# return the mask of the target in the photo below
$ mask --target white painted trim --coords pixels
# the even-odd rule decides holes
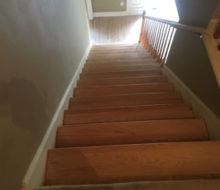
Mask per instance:
[[[133,10],[129,10],[127,11],[128,15],[138,15],[142,16],[143,12],[144,11],[140,9],[136,9],[136,11],[134,8]]]
[[[191,104],[193,108],[194,113],[196,117],[204,119],[206,122],[207,127],[209,132],[210,139],[215,140],[219,140],[220,138],[220,118],[207,107],[200,99],[200,98],[195,95],[172,71],[165,65],[164,66],[162,70],[163,72],[174,85],[177,90],[180,91],[185,102],[187,102]]]
[[[127,14],[128,16],[127,11],[123,11],[119,12],[94,12],[93,15],[95,17],[108,17],[123,16],[127,16]]]
[[[93,11],[92,4],[91,0],[86,0],[87,10],[89,20],[93,20]]]
[[[93,15],[95,17],[110,17],[123,16],[141,15],[140,16],[142,15],[142,11],[138,11],[140,10],[136,11],[135,10],[133,11],[129,11],[113,12],[94,12]]]
[[[68,108],[69,100],[72,96],[73,94],[73,90],[76,86],[81,73],[91,48],[91,44],[90,43],[82,58],[77,70],[74,75],[63,96],[54,115],[43,139],[36,153],[35,154],[33,159],[26,173],[22,183],[22,190],[32,190],[36,187],[42,185],[42,184],[44,180],[45,168],[47,156],[48,149],[50,149],[54,148],[56,136],[57,127],[61,125],[63,120],[63,116],[64,110]]]

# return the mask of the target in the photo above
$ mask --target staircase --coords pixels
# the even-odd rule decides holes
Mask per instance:
[[[148,188],[156,190],[163,189],[189,189],[208,190],[220,189],[219,183],[213,181],[208,184],[203,181],[189,182],[188,180],[199,179],[215,179],[220,177],[220,141],[209,141],[205,121],[194,117],[191,105],[183,102],[181,95],[175,91],[174,87],[161,72],[161,67],[141,45],[106,45],[104,46],[94,46],[92,49],[74,92],[74,97],[70,99],[69,109],[64,112],[63,126],[58,128],[56,140],[56,148],[48,151],[45,179],[45,186],[68,185],[105,184],[124,183],[123,187],[117,184],[114,188],[102,187],[91,187],[91,189],[146,189],[143,182],[138,186],[128,182],[172,180],[186,180],[178,184],[174,181],[170,187],[166,182],[160,188],[157,184],[152,187],[148,183]],[[67,189],[79,189],[73,187]],[[90,188],[86,185],[85,190]]]

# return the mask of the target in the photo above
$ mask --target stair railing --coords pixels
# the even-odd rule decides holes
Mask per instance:
[[[185,30],[199,35],[202,37],[205,32],[206,29],[204,28],[186,25],[175,22],[170,21],[153,17],[147,16],[146,16],[144,11],[143,16],[143,18],[141,31],[140,38],[139,42],[147,49],[156,60],[162,64],[166,63],[172,43],[176,30],[180,29],[181,30]]]

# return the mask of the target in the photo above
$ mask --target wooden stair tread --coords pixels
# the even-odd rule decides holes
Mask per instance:
[[[129,71],[135,71],[152,70],[150,69],[155,70],[159,70],[160,72],[160,66],[154,65],[156,66],[152,65],[135,65],[137,66],[133,65],[135,66],[125,66],[109,67],[105,68],[103,67],[99,68],[95,67],[91,68],[84,67],[83,71],[84,75],[86,73],[96,73],[103,72],[101,73],[112,72]]]
[[[92,110],[87,110],[83,112],[82,111],[66,110],[64,116],[64,124],[69,124],[92,123],[114,122],[123,121],[141,121],[145,120],[166,119],[178,119],[193,118],[193,114],[190,106],[186,104],[185,105],[181,104],[183,105],[161,105],[139,106],[135,107],[119,108],[106,109]]]
[[[161,68],[157,67],[159,68],[151,68],[147,69],[137,68],[124,68],[115,70],[111,70],[105,69],[107,70],[102,69],[104,70],[90,71],[83,71],[82,75],[93,74],[109,75],[114,74],[133,72],[137,72],[139,71],[149,73],[153,73],[160,74],[161,72]]]
[[[143,84],[125,85],[120,85],[100,87],[80,88],[75,88],[74,93],[75,97],[98,96],[102,96],[107,95],[105,96],[114,95],[134,93],[138,93],[155,92],[172,92],[174,91],[174,87],[173,84],[169,83],[153,83],[151,84]]]
[[[144,99],[148,100],[153,99],[166,99],[164,100],[171,99],[181,99],[181,94],[177,92],[161,92],[156,93],[140,93],[134,94],[116,95],[108,96],[90,97],[75,97],[70,99],[70,104],[77,103],[89,103],[97,101],[110,101],[112,100],[117,101],[117,99],[124,100],[128,100],[140,99]]]
[[[195,119],[183,119],[179,120],[158,120],[150,121],[128,122],[107,123],[93,124],[76,125],[59,127],[57,132],[57,136],[56,147],[61,148],[65,147],[84,146],[107,145],[132,144],[143,143],[158,142],[181,141],[208,140],[208,136],[206,126],[203,120]]]
[[[114,67],[115,68],[125,67],[129,67],[146,66],[150,66],[161,67],[161,64],[158,63],[153,61],[151,63],[150,61],[146,62],[147,61],[141,62],[123,62],[123,63],[111,61],[105,64],[105,61],[104,63],[100,62],[95,62],[91,64],[87,63],[84,66],[84,68],[110,68]]]
[[[101,57],[95,58],[88,58],[87,61],[88,62],[104,61],[104,62],[109,61],[120,61],[118,62],[125,61],[145,61],[152,60],[152,57],[146,56],[142,56],[138,57],[140,56],[133,57],[125,56],[127,57],[123,56],[125,57],[119,56],[121,57],[105,57],[99,58]]]
[[[168,82],[167,77],[163,76],[151,76],[147,77],[141,77],[119,78],[115,78],[97,79],[80,79],[77,84],[77,87],[81,87],[86,86],[88,87],[92,85],[93,86],[109,85],[113,85],[134,84],[154,83]]]
[[[102,58],[107,59],[105,58],[110,59],[124,59],[129,58],[133,59],[138,58],[136,59],[147,58],[151,58],[152,60],[152,56],[149,54],[141,50],[140,51],[132,52],[133,51],[128,52],[122,51],[116,52],[118,51],[113,51],[110,53],[106,53],[96,52],[89,54],[90,55],[86,58],[89,60],[90,59],[104,59]]]
[[[116,64],[120,65],[133,64],[137,63],[138,64],[144,64],[148,65],[153,64],[160,64],[156,62],[155,59],[151,58],[140,59],[136,58],[137,59],[106,59],[108,60],[103,59],[91,60],[86,60],[86,65],[94,65],[92,64],[96,65],[97,64],[105,66],[104,65]]]
[[[196,180],[185,180],[161,181],[157,182],[153,181],[139,182],[119,183],[105,184],[99,184],[81,185],[55,186],[51,186],[49,190],[178,190],[219,190],[220,188],[220,179],[198,179]],[[35,189],[36,190],[47,190],[49,189],[46,187],[42,187],[42,186]]]
[[[148,73],[140,71],[138,72],[134,72],[129,75],[130,74],[123,73],[123,75],[118,75],[117,73],[105,75],[95,74],[81,74],[80,76],[80,80],[95,80],[99,79],[97,80],[114,79],[118,79],[131,78],[135,78],[152,77],[159,77],[164,76],[160,73],[153,73],[153,74],[146,72]]]
[[[70,101],[70,106],[68,107],[72,110],[89,109],[90,109],[110,107],[129,106],[143,105],[164,104],[176,104],[183,103],[183,102],[179,93],[153,93],[151,94],[139,94],[125,95],[111,96],[91,97],[72,98]]]
[[[48,153],[47,168],[45,185],[78,184],[87,184],[108,183],[125,182],[134,181],[155,180],[182,179],[215,178],[220,178],[220,141],[213,142],[191,142],[151,144],[115,146],[109,146],[66,148],[50,150]]]
[[[90,106],[88,105],[69,106],[69,108],[67,112],[65,113],[74,113],[97,112],[104,111],[102,112],[113,110],[126,109],[135,108],[133,109],[144,108],[150,108],[153,106],[157,106],[157,107],[161,106],[162,107],[167,106],[171,106],[182,107],[180,106],[186,107],[191,109],[191,105],[186,104],[182,101],[178,100],[174,101],[168,100],[166,103],[165,101],[160,103],[158,100],[158,102],[154,101],[143,104],[133,103],[120,103],[112,105],[106,104],[99,104]]]
[[[108,58],[110,59],[91,59],[86,61],[86,64],[95,64],[93,63],[100,64],[104,64],[102,65],[106,64],[105,65],[112,63],[117,63],[123,65],[121,64],[134,63],[155,63],[155,60],[151,58],[136,58],[130,59],[126,58],[122,59],[112,59]]]
[[[124,54],[136,54],[140,53],[138,54],[143,54],[151,56],[151,54],[147,51],[146,50],[146,49],[138,47],[127,47],[125,48],[109,48],[95,49],[91,49],[89,57],[90,56],[95,55],[99,55],[108,54],[106,55],[117,54],[121,53]]]
[[[118,67],[122,67],[127,66],[125,67],[132,66],[156,66],[161,67],[161,64],[157,63],[156,64],[153,60],[152,62],[148,61],[147,62],[145,61],[140,62],[134,61],[136,62],[131,61],[127,62],[118,62],[110,61],[106,63],[107,62],[103,62],[99,61],[100,62],[86,63],[84,67],[87,68],[95,67],[99,68],[103,68]]]
[[[126,77],[132,77],[137,76],[135,77],[140,76],[150,76],[161,75],[161,71],[159,70],[146,70],[144,71],[128,71],[114,72],[98,73],[85,73],[87,74],[82,73],[80,76],[80,78],[86,77],[95,78],[112,78],[114,77],[116,78],[123,77],[121,78]]]
[[[128,52],[126,51],[132,52],[143,51],[148,53],[146,54],[150,54],[142,47],[138,46],[121,46],[115,47],[117,46],[113,47],[107,47],[101,46],[103,47],[92,47],[91,50],[91,54],[99,52],[99,53],[106,52],[104,53],[108,52],[106,53],[111,52],[111,53],[116,52]]]
[[[139,49],[135,50],[135,48],[131,47],[133,48],[121,49],[109,49],[95,50],[91,49],[90,54],[95,54],[93,55],[102,54],[116,54],[121,53],[123,54],[134,53],[134,51],[137,53],[142,53],[150,56],[151,54],[147,52],[147,51],[143,49]]]
[[[95,59],[120,59],[127,58],[125,59],[129,58],[134,59],[132,58],[136,59],[135,58],[141,59],[144,58],[142,59],[147,58],[153,58],[148,54],[147,54],[144,52],[139,52],[135,53],[129,52],[131,53],[118,53],[106,54],[108,55],[104,54],[90,54],[87,59],[89,60],[92,59],[90,60]]]

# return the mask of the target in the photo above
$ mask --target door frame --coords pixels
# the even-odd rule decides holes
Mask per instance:
[[[93,11],[92,4],[91,0],[86,0],[87,10],[89,20],[93,20]]]

